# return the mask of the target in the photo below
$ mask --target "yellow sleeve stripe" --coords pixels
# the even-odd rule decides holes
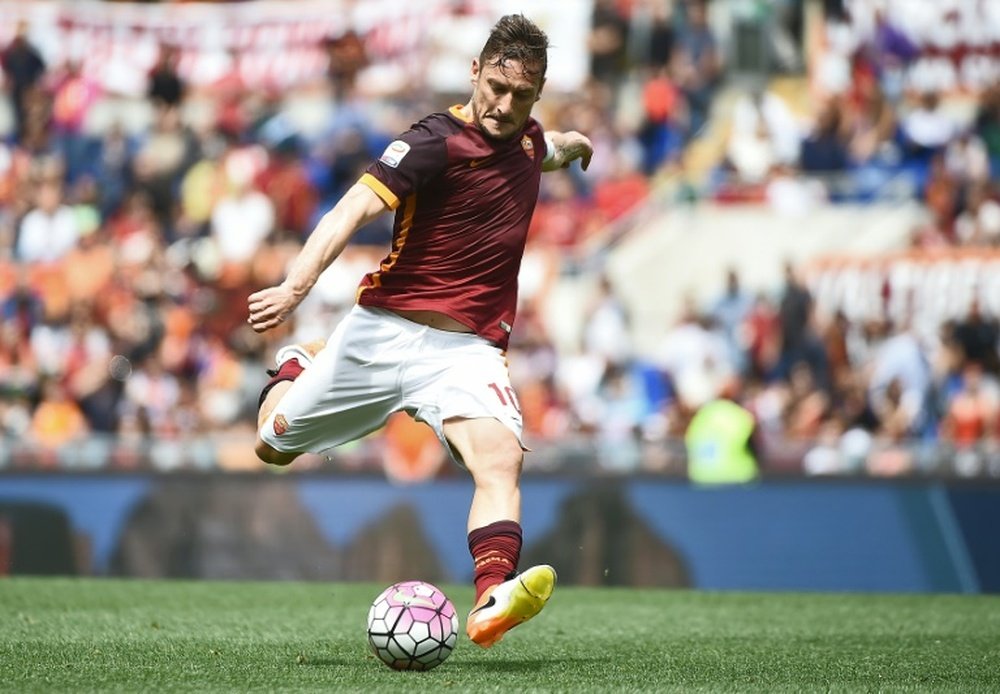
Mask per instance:
[[[389,208],[394,210],[399,206],[400,201],[393,192],[380,181],[369,173],[364,173],[358,182],[367,186],[375,192],[386,204]]]

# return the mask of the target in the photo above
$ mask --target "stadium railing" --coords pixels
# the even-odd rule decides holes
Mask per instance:
[[[273,469],[257,461],[252,452],[252,440],[244,436],[210,435],[166,440],[150,438],[123,441],[111,435],[97,435],[57,448],[37,446],[29,442],[0,439],[0,475],[27,472],[82,473],[227,473],[287,472],[292,473],[383,473],[383,449],[380,437],[375,435],[325,456],[305,455],[289,468]],[[986,480],[1000,478],[1000,441],[982,441],[970,447],[957,447],[947,442],[915,440],[890,443],[872,439],[862,452],[842,441],[839,445],[770,436],[760,461],[763,478],[838,477],[903,477]],[[526,474],[593,475],[653,475],[679,479],[686,476],[686,458],[683,440],[672,438],[652,441],[632,440],[607,444],[585,436],[569,436],[558,441],[530,442],[533,451],[525,460]],[[445,462],[436,474],[449,476],[454,468]]]

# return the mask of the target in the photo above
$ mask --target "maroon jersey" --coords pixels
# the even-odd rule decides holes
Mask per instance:
[[[359,288],[358,301],[362,305],[403,310],[431,310],[450,316],[504,349],[514,322],[517,299],[517,280],[529,224],[537,199],[545,146],[543,132],[536,120],[530,118],[523,131],[511,140],[497,141],[486,138],[475,124],[464,118],[458,105],[443,113],[431,114],[397,138],[360,178],[395,211],[392,246],[377,270],[364,276]]]

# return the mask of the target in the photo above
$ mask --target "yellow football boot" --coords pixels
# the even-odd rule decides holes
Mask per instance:
[[[552,594],[557,578],[554,568],[548,565],[539,565],[530,568],[508,580],[487,590],[470,613],[467,620],[466,631],[472,641],[485,649],[500,641],[507,631],[537,615],[542,609]]]

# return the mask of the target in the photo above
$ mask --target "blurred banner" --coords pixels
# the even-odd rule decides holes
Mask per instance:
[[[709,489],[653,478],[535,477],[524,480],[524,564],[551,562],[565,584],[703,588],[723,590],[805,590],[901,592],[1000,592],[1000,548],[994,528],[1000,527],[1000,487],[924,482],[845,481],[779,482]],[[444,582],[467,581],[472,577],[464,530],[472,484],[463,478],[416,485],[394,485],[380,478],[351,476],[201,475],[49,475],[6,475],[0,479],[0,569],[13,574],[79,574],[220,579],[370,580],[384,582],[414,578]]]
[[[415,3],[386,0],[351,2],[347,0],[262,0],[253,2],[223,3],[17,2],[0,2],[0,45],[8,43],[22,22],[51,67],[67,61],[80,61],[84,74],[109,92],[129,96],[143,95],[147,75],[165,45],[179,49],[179,72],[194,88],[222,87],[235,84],[252,89],[284,90],[325,80],[332,52],[344,46],[339,42],[361,39],[364,65],[359,80],[368,94],[391,93],[411,84],[443,92],[466,92],[471,58],[476,57],[494,22],[511,8],[503,0],[427,0]],[[532,0],[519,3],[516,10],[525,13],[549,33],[551,44],[548,84],[559,91],[580,88],[588,72],[587,42],[592,0],[561,0],[558,4]]]
[[[897,325],[912,323],[917,327],[928,326],[937,327],[949,320],[964,318],[974,303],[984,315],[1000,316],[1000,251],[981,248],[942,248],[931,250],[919,250],[873,255],[827,255],[811,261],[806,268],[817,304],[829,313],[841,310],[851,322],[887,318]]]

